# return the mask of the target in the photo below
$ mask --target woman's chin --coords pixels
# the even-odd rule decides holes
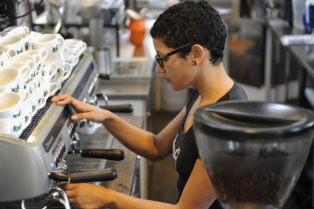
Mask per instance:
[[[184,89],[186,88],[181,88],[177,86],[170,84],[173,90],[175,91],[179,91]]]

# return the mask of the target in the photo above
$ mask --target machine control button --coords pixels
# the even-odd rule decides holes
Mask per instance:
[[[80,127],[80,128],[85,127],[86,122],[85,118],[84,120],[81,120]]]
[[[95,83],[93,82],[89,85],[88,92],[90,94],[90,96],[93,92],[95,88]]]
[[[61,159],[64,153],[63,152],[62,146],[60,149],[60,155]]]
[[[54,159],[55,166],[57,167],[58,166],[58,162],[56,156]]]

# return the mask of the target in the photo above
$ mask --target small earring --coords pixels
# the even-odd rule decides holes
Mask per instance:
[[[194,65],[196,65],[196,61],[194,59]]]

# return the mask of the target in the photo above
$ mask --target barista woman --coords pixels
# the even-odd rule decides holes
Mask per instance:
[[[54,96],[53,101],[60,105],[70,104],[78,113],[71,118],[75,121],[84,119],[103,124],[110,133],[130,150],[152,161],[160,160],[171,154],[173,155],[175,168],[179,174],[177,185],[179,192],[179,197],[175,205],[136,198],[119,193],[115,191],[98,186],[87,184],[66,184],[61,186],[65,191],[71,203],[81,208],[89,209],[93,208],[142,209],[168,208],[191,209],[217,209],[221,207],[216,198],[212,185],[202,164],[198,153],[193,130],[193,113],[200,107],[220,101],[247,99],[245,92],[239,85],[226,74],[222,62],[226,33],[222,20],[217,11],[204,1],[196,2],[190,1],[173,5],[158,17],[150,32],[157,55],[156,59],[158,63],[156,71],[162,75],[175,91],[181,90],[193,85],[196,89],[187,104],[175,118],[157,135],[140,129],[129,124],[111,112],[80,102],[67,95]]]

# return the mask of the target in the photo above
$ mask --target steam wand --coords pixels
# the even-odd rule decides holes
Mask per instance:
[[[64,205],[66,209],[71,209],[68,199],[64,191],[61,189],[57,187],[52,189],[42,198],[34,198],[33,201],[41,203],[45,202],[48,199],[55,193],[59,193],[63,198],[64,199],[56,198],[48,202],[46,206],[41,209],[46,209],[52,205],[59,202],[60,203]],[[26,209],[25,204],[25,200],[23,200],[22,199],[21,204],[22,209]]]

